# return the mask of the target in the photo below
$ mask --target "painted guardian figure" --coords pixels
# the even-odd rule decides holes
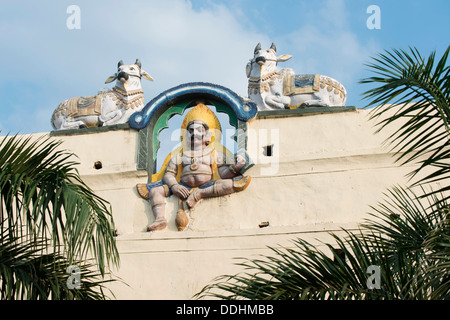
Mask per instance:
[[[245,158],[241,155],[235,156],[220,143],[221,133],[220,123],[214,113],[205,105],[200,103],[190,110],[184,119],[181,129],[181,146],[171,153],[166,159],[157,177],[162,178],[147,184],[138,184],[137,188],[140,195],[150,202],[155,220],[147,227],[147,231],[154,231],[166,229],[168,223],[165,216],[165,209],[166,205],[165,198],[173,195],[178,198],[178,210],[176,220],[176,224],[179,231],[185,230],[189,222],[188,214],[184,207],[184,200],[189,210],[193,208],[202,199],[228,195],[245,189],[250,183],[250,176],[243,176],[239,173],[246,163]]]

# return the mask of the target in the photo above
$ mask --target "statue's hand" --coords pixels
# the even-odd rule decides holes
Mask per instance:
[[[234,165],[235,171],[239,171],[240,170],[245,166],[246,162],[245,157],[242,155],[240,154],[235,157],[235,163]]]
[[[181,199],[187,199],[190,193],[188,189],[181,185],[177,184],[171,187],[171,189],[172,193],[176,196]]]

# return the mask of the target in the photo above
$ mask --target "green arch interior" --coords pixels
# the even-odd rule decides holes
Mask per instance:
[[[168,128],[169,124],[168,123],[173,116],[177,114],[182,115],[186,109],[192,107],[197,104],[197,100],[187,100],[178,103],[172,106],[165,111],[157,120],[154,126],[152,134],[153,154],[152,152],[154,164],[157,158],[157,153],[160,147],[159,134],[163,129]],[[214,105],[217,112],[221,112],[227,114],[229,118],[230,125],[237,129],[238,127],[238,120],[236,115],[231,108],[219,101],[208,99],[207,101],[202,101],[207,105]],[[233,137],[236,141],[237,136]]]

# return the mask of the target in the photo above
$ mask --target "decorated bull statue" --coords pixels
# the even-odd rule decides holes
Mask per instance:
[[[262,50],[259,42],[254,51],[254,56],[248,63],[246,67],[246,72],[248,80],[248,97],[257,104],[259,110],[284,109],[289,109],[312,106],[345,106],[347,94],[344,86],[334,79],[327,76],[315,74],[296,75],[292,69],[286,68],[279,71],[277,67],[278,62],[283,62],[288,60],[293,57],[289,55],[276,56],[276,48],[274,44],[267,50]]]
[[[112,90],[107,90],[100,92],[96,95],[71,98],[61,103],[53,113],[51,120],[52,125],[55,130],[76,129],[80,128],[106,126],[116,124],[126,123],[134,112],[140,111],[144,106],[144,96],[141,84],[141,77],[154,81],[148,73],[141,69],[141,63],[138,58],[134,64],[124,64],[121,59],[118,64],[116,73],[108,78],[105,83],[110,83],[116,80],[116,83]]]

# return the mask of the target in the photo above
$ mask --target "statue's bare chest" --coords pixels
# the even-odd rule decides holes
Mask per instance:
[[[201,155],[195,156],[194,154],[190,155],[186,155],[183,154],[182,158],[181,156],[181,162],[183,166],[183,167],[188,166],[195,163],[199,165],[204,165],[211,166],[212,163],[210,154],[206,155]]]

